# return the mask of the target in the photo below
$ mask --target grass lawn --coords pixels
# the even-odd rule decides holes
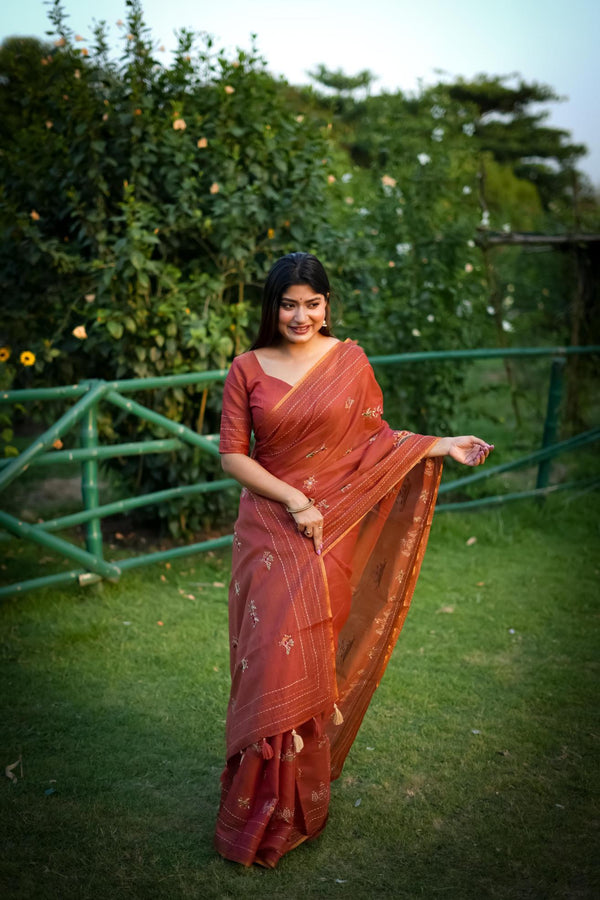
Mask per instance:
[[[211,844],[224,751],[223,730],[228,687],[226,585],[230,565],[227,552],[128,573],[118,585],[38,591],[7,601],[1,606],[2,766],[23,760],[1,784],[2,855],[0,895],[7,898],[110,898],[288,898],[540,898],[596,898],[599,893],[595,856],[593,788],[597,783],[596,630],[600,551],[598,494],[552,496],[543,504],[522,501],[507,508],[437,517],[412,610],[384,678],[333,793],[329,825],[321,838],[289,854],[275,871],[242,868],[216,857]],[[36,551],[4,543],[5,565],[25,577],[35,574]]]

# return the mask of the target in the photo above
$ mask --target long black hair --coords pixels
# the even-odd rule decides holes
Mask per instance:
[[[264,285],[263,294],[261,320],[258,335],[250,349],[254,350],[276,344],[280,337],[278,327],[280,302],[284,293],[291,285],[308,284],[315,293],[324,295],[329,309],[330,284],[323,265],[314,255],[304,252],[294,252],[279,258],[271,267]],[[321,335],[332,336],[328,325],[324,325],[320,330]]]

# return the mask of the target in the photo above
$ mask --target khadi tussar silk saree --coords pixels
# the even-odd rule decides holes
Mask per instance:
[[[252,350],[234,360],[224,388],[220,451],[249,454],[251,433],[256,437],[251,454],[266,470],[312,497],[324,518],[324,550],[317,556],[313,542],[300,533],[284,506],[243,488],[234,535],[229,607],[231,694],[227,711],[226,758],[215,842],[219,854],[243,864],[274,866],[284,853],[322,831],[328,815],[330,781],[338,776],[403,625],[426,546],[442,468],[441,458],[426,458],[437,438],[392,429],[382,418],[382,395],[364,351],[352,341],[336,343],[294,387],[265,373]]]

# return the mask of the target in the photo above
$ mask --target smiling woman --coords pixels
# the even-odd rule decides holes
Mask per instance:
[[[275,866],[284,853],[323,830],[328,814],[330,780],[338,776],[401,629],[415,585],[427,540],[441,472],[441,457],[447,453],[470,466],[484,462],[492,446],[476,437],[442,438],[393,430],[382,418],[382,395],[366,356],[356,342],[336,340],[327,326],[330,285],[321,263],[308,253],[293,253],[275,262],[264,287],[261,328],[253,349],[234,360],[224,388],[220,449],[223,469],[244,485],[235,530],[229,606],[231,692],[227,715],[227,757],[215,845],[223,856],[246,865]],[[250,433],[256,442],[250,456]]]

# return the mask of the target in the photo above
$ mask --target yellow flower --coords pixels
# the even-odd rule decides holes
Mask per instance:
[[[35,210],[30,211],[30,216],[33,221],[39,221],[40,219],[40,214]]]
[[[0,347],[0,362],[6,362],[10,358],[11,352],[9,347],[5,346]]]
[[[397,183],[394,178],[386,174],[386,175],[382,176],[381,181],[384,186],[389,187],[395,187]]]
[[[77,339],[81,340],[85,340],[88,336],[84,325],[79,325],[73,329],[72,333]]]
[[[268,239],[270,240],[274,238],[275,236],[275,231],[273,228],[269,228],[267,232]]]
[[[27,351],[23,351],[20,355],[20,360],[21,364],[28,367],[33,365],[36,360],[34,353]]]
[[[235,88],[230,85],[226,85],[224,89],[227,94],[232,94],[235,92]]]
[[[207,147],[208,142],[206,137],[203,137],[198,140],[197,145],[198,149],[203,149]]]
[[[182,118],[178,118],[174,120],[173,125],[173,129],[176,130],[185,130],[187,126],[185,120]]]
[[[94,301],[96,295],[93,293],[89,293],[83,296],[86,302],[90,303]]]
[[[210,187],[210,192],[211,194],[215,194],[219,192],[220,191],[220,187],[218,183],[214,182]]]
[[[304,115],[299,115],[295,118],[298,123],[302,123],[304,120]]]

